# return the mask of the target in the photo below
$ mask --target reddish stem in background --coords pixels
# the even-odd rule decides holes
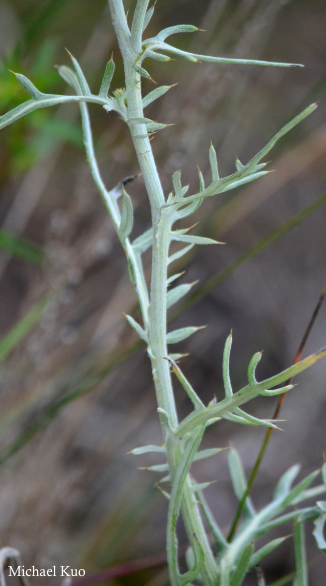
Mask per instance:
[[[230,542],[234,534],[246,500],[250,492],[269,442],[273,429],[274,428],[268,428],[263,442],[255,463],[248,481],[247,487],[240,502],[230,530],[227,541]],[[326,283],[325,283],[317,304],[307,327],[293,362],[293,366],[300,361],[303,351],[322,304],[323,301],[326,294]],[[277,419],[285,398],[286,393],[283,393],[280,397],[273,415],[273,420]],[[286,381],[285,385],[291,384],[292,378],[291,378]]]

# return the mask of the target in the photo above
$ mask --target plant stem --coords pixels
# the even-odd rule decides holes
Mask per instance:
[[[162,208],[165,202],[164,194],[156,166],[145,124],[134,124],[131,128],[131,135],[149,198],[151,209],[153,229],[152,268],[149,321],[149,352],[156,392],[158,407],[164,410],[168,417],[169,425],[161,414],[161,420],[167,452],[167,457],[172,479],[183,452],[183,443],[173,436],[172,430],[177,427],[178,423],[169,365],[165,358],[168,354],[166,338],[167,332],[166,307],[167,269],[172,217],[168,208]],[[131,47],[131,38],[126,22],[122,0],[109,0],[112,19],[124,62],[126,86],[126,93],[128,97],[128,118],[143,118],[143,113],[140,76],[135,70],[134,65],[137,55]],[[202,574],[205,586],[215,586],[218,582],[218,570],[207,537],[195,497],[191,489],[191,483],[188,478],[183,488],[181,509],[189,540],[192,541],[195,532],[204,553],[204,563]]]

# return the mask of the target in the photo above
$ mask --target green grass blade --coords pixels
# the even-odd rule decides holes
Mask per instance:
[[[304,532],[304,528],[303,524],[299,523],[295,523],[294,526],[293,536],[294,538],[294,547],[295,569],[295,577],[294,586],[308,586],[308,570],[306,556],[305,539]]]
[[[0,342],[0,362],[4,360],[28,332],[37,322],[43,313],[49,302],[49,295],[47,294],[34,304],[34,305],[29,311],[10,331]]]
[[[295,576],[295,574],[296,573],[292,572],[272,583],[270,586],[285,586],[288,584],[290,584]]]
[[[21,260],[27,261],[37,265],[41,265],[44,259],[44,254],[43,250],[39,247],[28,242],[24,239],[15,235],[10,233],[3,229],[0,229],[0,248],[11,254]]]

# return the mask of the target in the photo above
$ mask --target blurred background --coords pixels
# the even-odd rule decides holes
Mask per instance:
[[[125,258],[91,178],[84,156],[78,109],[74,104],[35,112],[1,131],[0,154],[0,320],[1,396],[0,435],[0,543],[20,549],[24,564],[40,567],[68,564],[88,572],[164,552],[166,501],[154,485],[154,474],[137,468],[158,462],[149,456],[128,456],[127,451],[146,443],[162,443],[148,359],[123,318],[122,312],[136,314],[135,297],[128,279]],[[246,369],[253,352],[265,349],[258,375],[266,378],[291,364],[326,279],[326,207],[321,204],[302,221],[295,217],[323,196],[326,190],[326,4],[321,0],[159,0],[147,32],[150,37],[164,27],[185,22],[199,26],[207,32],[173,37],[174,45],[207,54],[303,63],[305,68],[283,69],[195,64],[180,59],[167,63],[144,63],[158,84],[179,84],[146,110],[146,117],[173,125],[156,135],[153,146],[166,194],[171,190],[171,174],[182,167],[182,181],[196,191],[198,183],[197,164],[209,179],[208,151],[211,139],[216,149],[221,175],[233,173],[236,156],[246,163],[287,121],[316,99],[320,108],[284,138],[270,154],[272,174],[239,190],[207,200],[197,213],[195,232],[227,242],[225,246],[200,247],[182,259],[177,269],[187,269],[186,282],[199,279],[198,288],[226,268],[203,299],[180,311],[174,325],[209,325],[175,349],[190,355],[182,360],[182,368],[205,402],[222,397],[221,361],[225,339],[233,328],[232,377],[235,390],[246,382]],[[0,0],[0,103],[1,115],[26,99],[27,95],[8,69],[27,75],[42,92],[63,93],[68,90],[53,66],[70,63],[65,46],[77,57],[94,92],[99,88],[105,64],[113,50],[116,67],[113,90],[123,86],[122,65],[105,0]],[[300,462],[303,475],[321,466],[326,448],[325,417],[326,399],[325,362],[298,377],[299,386],[287,397],[281,416],[283,431],[274,434],[252,494],[258,508],[267,502],[280,475],[293,463]],[[90,105],[98,160],[108,189],[125,177],[139,172],[127,128],[118,117]],[[230,484],[226,451],[193,469],[200,481],[217,480],[205,493],[222,528],[227,531],[237,506]],[[239,450],[249,475],[264,435],[262,429],[243,427],[224,421],[208,429],[204,447],[233,446]],[[293,570],[291,539],[263,561],[267,584]],[[141,176],[128,188],[135,207],[135,236],[149,227],[149,208]],[[168,583],[165,565],[109,582],[113,584],[163,586]],[[311,585],[318,586],[324,582],[326,561],[308,535]],[[321,311],[306,348],[306,355],[326,345],[326,305]],[[258,399],[248,409],[256,416],[271,417],[277,400]],[[180,417],[190,409],[183,391],[175,385]],[[143,83],[145,94],[154,88],[148,79]],[[272,233],[275,241],[267,247],[266,237]],[[150,274],[150,258],[145,258],[146,272]],[[254,574],[246,584],[257,584]],[[283,236],[274,231],[285,225]],[[291,217],[298,225],[290,230]],[[134,1],[124,3],[132,10]]]

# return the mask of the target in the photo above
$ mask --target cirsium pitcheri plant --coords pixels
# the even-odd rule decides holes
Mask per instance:
[[[78,103],[81,114],[85,149],[91,173],[110,216],[118,237],[126,253],[130,276],[138,298],[142,317],[142,325],[129,316],[125,317],[146,345],[151,363],[164,442],[161,447],[150,445],[134,449],[135,456],[149,452],[164,452],[167,463],[150,467],[153,471],[165,473],[160,482],[170,483],[170,488],[163,492],[168,499],[167,540],[167,555],[171,586],[184,586],[195,581],[207,586],[240,586],[247,572],[286,538],[274,539],[256,551],[254,547],[255,540],[290,519],[294,524],[294,538],[296,569],[295,584],[305,586],[307,578],[303,536],[303,522],[319,519],[324,510],[311,507],[301,508],[297,505],[306,499],[325,491],[325,485],[309,488],[319,471],[292,486],[299,469],[296,465],[289,469],[279,481],[272,501],[257,513],[248,495],[244,505],[242,524],[229,543],[213,518],[202,492],[209,483],[198,484],[189,473],[192,461],[214,456],[221,448],[199,450],[205,428],[223,418],[239,424],[275,427],[275,422],[256,418],[245,412],[241,407],[256,396],[272,396],[289,391],[293,385],[282,386],[287,380],[310,366],[326,353],[320,352],[263,381],[258,381],[255,374],[262,353],[254,354],[248,368],[248,385],[233,393],[229,369],[232,336],[227,337],[223,359],[224,399],[206,406],[176,363],[181,355],[170,353],[170,346],[187,338],[200,328],[191,326],[167,332],[167,310],[190,291],[191,284],[171,285],[180,275],[169,273],[169,266],[196,245],[217,244],[212,240],[175,228],[175,223],[193,214],[206,198],[220,194],[260,178],[268,172],[263,160],[279,139],[315,110],[316,105],[312,104],[280,130],[261,151],[245,164],[236,159],[234,174],[220,178],[215,148],[210,146],[208,154],[211,171],[211,181],[207,186],[200,171],[198,192],[188,194],[189,186],[182,186],[180,170],[172,175],[172,192],[166,196],[163,191],[150,140],[151,135],[167,126],[144,116],[144,109],[167,92],[172,86],[159,86],[146,95],[142,95],[142,78],[152,79],[142,63],[146,60],[170,61],[170,54],[196,62],[208,62],[217,64],[290,67],[294,64],[206,56],[180,50],[166,41],[172,34],[198,31],[193,25],[179,25],[165,29],[152,38],[144,38],[146,28],[154,12],[154,6],[149,7],[149,0],[137,0],[130,28],[128,24],[122,0],[109,0],[111,16],[123,59],[126,88],[109,94],[115,67],[112,59],[107,63],[99,93],[92,93],[78,61],[71,54],[73,69],[63,66],[58,68],[59,73],[74,91],[71,95],[43,94],[24,75],[16,73],[17,79],[32,98],[1,117],[0,129],[36,109],[71,102]],[[108,112],[114,112],[128,125],[150,202],[152,227],[136,239],[131,238],[133,226],[133,205],[123,182],[118,190],[108,190],[101,177],[94,150],[87,103],[99,104]],[[229,455],[229,470],[235,494],[240,501],[246,489],[246,481],[241,461],[236,451],[231,449]],[[178,420],[172,380],[175,374],[193,404],[193,412],[182,421]],[[176,524],[181,513],[190,544],[187,554],[188,572],[182,574],[179,569]],[[142,254],[152,247],[152,267],[150,290],[145,279],[142,264]],[[204,517],[214,539],[217,552],[213,549],[204,524]],[[183,243],[184,247],[170,255],[171,242]],[[296,510],[284,512],[292,505],[296,505]]]

